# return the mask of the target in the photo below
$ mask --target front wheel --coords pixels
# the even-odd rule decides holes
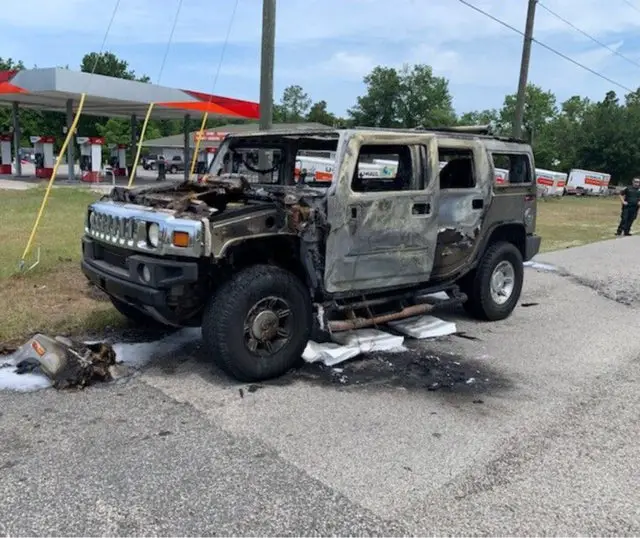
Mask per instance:
[[[524,271],[522,255],[516,246],[507,242],[499,242],[490,246],[485,253],[478,267],[468,278],[463,287],[468,299],[464,304],[465,310],[475,318],[488,321],[496,321],[508,318],[516,306],[521,294],[523,283]]]
[[[171,166],[169,171],[170,171],[171,174],[176,174],[178,170],[176,166]]]
[[[215,363],[238,380],[244,382],[262,381],[283,375],[298,363],[310,337],[312,322],[312,306],[309,292],[302,282],[292,274],[278,267],[263,265],[256,265],[240,271],[217,290],[204,312],[202,331],[204,342]]]

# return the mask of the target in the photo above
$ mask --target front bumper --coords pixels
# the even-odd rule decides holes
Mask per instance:
[[[526,237],[525,250],[525,261],[529,261],[539,252],[541,243],[541,237],[536,235],[529,235]]]
[[[128,256],[117,265],[112,263],[114,254],[106,247],[85,236],[82,241],[83,258],[81,263],[82,271],[91,282],[111,296],[146,312],[163,323],[174,325],[182,325],[181,320],[169,303],[171,290],[183,286],[197,283],[199,278],[199,267],[197,262],[168,260],[144,255],[133,254]],[[143,268],[148,269],[149,281],[143,279]]]

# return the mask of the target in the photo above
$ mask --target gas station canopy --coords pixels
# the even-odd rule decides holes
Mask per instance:
[[[0,106],[17,103],[19,107],[62,112],[67,111],[69,102],[76,108],[82,93],[86,93],[83,115],[115,117],[135,117],[144,118],[150,103],[155,103],[152,115],[153,119],[181,119],[188,115],[192,117],[200,117],[207,113],[212,117],[251,119],[259,119],[259,107],[258,103],[207,94],[199,92],[165,87],[153,84],[82,72],[76,72],[60,68],[37,68],[37,69],[13,71],[0,71]]]

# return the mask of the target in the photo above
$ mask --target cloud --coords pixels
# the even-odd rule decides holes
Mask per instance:
[[[277,0],[276,93],[289,84],[300,84],[316,99],[326,99],[330,109],[342,114],[363,90],[362,79],[375,65],[399,66],[404,63],[428,63],[437,75],[448,77],[456,106],[460,111],[500,106],[506,94],[516,89],[523,37],[455,0],[315,0]],[[25,59],[28,65],[77,65],[85,52],[99,49],[115,0],[30,0],[28,12],[19,0],[3,0],[0,23],[4,29],[2,54]],[[210,91],[235,0],[217,0],[213,9],[211,0],[184,0],[161,83]],[[163,57],[178,0],[155,0],[122,0],[105,47],[126,59],[137,72],[155,76]],[[543,5],[625,56],[640,63],[640,13],[622,0],[545,0]],[[256,99],[258,95],[261,7],[260,0],[239,0],[216,90],[240,97]],[[585,37],[538,5],[534,35],[539,40],[628,88],[637,87],[640,69]],[[608,90],[625,91],[534,44],[531,62],[530,81],[557,93],[559,101],[577,93],[598,99]],[[524,27],[526,2],[510,0],[468,0],[519,30]]]

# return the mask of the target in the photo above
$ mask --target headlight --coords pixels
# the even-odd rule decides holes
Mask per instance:
[[[153,247],[158,247],[159,243],[159,239],[160,231],[158,223],[152,223],[148,225],[147,235],[147,239],[149,244]]]

